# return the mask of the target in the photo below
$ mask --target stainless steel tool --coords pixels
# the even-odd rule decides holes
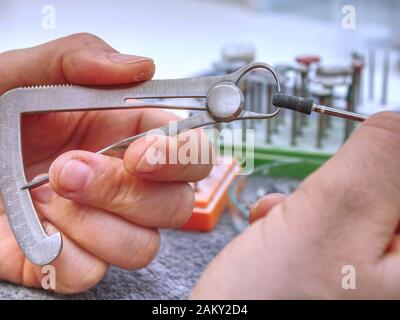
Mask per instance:
[[[323,87],[316,87],[311,89],[310,92],[312,96],[316,97],[319,103],[325,105],[329,106],[332,99],[332,90],[330,90],[322,86]],[[323,114],[318,114],[318,124],[316,138],[316,148],[319,149],[323,148],[323,140],[326,136],[326,122]],[[302,114],[306,116],[308,115]]]
[[[62,250],[62,237],[60,233],[49,236],[44,232],[34,208],[30,195],[29,190],[48,181],[46,176],[27,183],[24,170],[21,147],[20,118],[25,114],[51,112],[93,110],[144,108],[156,108],[179,109],[203,111],[183,120],[179,120],[172,131],[170,124],[159,128],[167,135],[174,135],[184,131],[216,123],[247,119],[270,119],[278,114],[279,108],[270,113],[258,113],[244,110],[244,95],[237,85],[239,81],[249,72],[257,68],[269,70],[277,83],[278,92],[280,89],[279,79],[273,68],[264,63],[252,63],[230,74],[220,76],[167,80],[153,80],[134,85],[102,87],[94,87],[67,85],[20,88],[9,91],[0,97],[0,140],[2,150],[0,154],[0,184],[2,197],[8,219],[17,242],[28,259],[33,263],[39,265],[47,265],[56,259]],[[206,98],[205,106],[187,107],[155,104],[145,100],[158,98]],[[144,133],[124,139],[97,152],[105,155],[115,149],[124,149],[133,141],[148,134]],[[129,103],[128,99],[137,99],[141,101]]]
[[[317,104],[313,99],[287,95],[280,93],[276,93],[273,97],[273,104],[275,107],[288,109],[309,115],[312,112],[316,112],[320,114],[324,114],[348,120],[357,121],[361,122],[368,119],[369,116],[357,113],[326,106]]]

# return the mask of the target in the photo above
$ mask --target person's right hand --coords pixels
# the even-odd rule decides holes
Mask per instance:
[[[53,264],[56,270],[56,291],[70,293],[86,290],[100,281],[107,271],[109,264],[132,270],[145,266],[154,258],[159,247],[158,228],[172,228],[183,224],[191,215],[193,203],[193,191],[187,182],[198,180],[208,175],[211,165],[149,165],[144,156],[147,149],[157,146],[149,139],[140,139],[132,143],[122,159],[93,153],[121,139],[162,125],[178,117],[160,110],[136,110],[123,110],[53,113],[24,116],[22,120],[22,136],[24,159],[28,180],[49,170],[51,183],[31,191],[34,204],[48,234],[60,231],[63,235],[63,250],[60,256]],[[13,88],[33,85],[66,83],[92,85],[122,84],[149,80],[153,75],[155,67],[153,61],[148,58],[120,54],[102,40],[90,34],[77,34],[32,48],[0,53],[0,95]],[[41,269],[28,261],[16,243],[1,204],[0,215],[0,279],[29,286],[40,286],[42,278]]]
[[[203,299],[225,299],[358,298],[400,298],[400,237],[396,232],[400,216],[400,113],[386,112],[373,116],[362,124],[340,150],[323,166],[307,178],[293,194],[287,197],[279,195],[268,196],[258,201],[251,211],[252,225],[223,249],[207,268],[192,294],[192,298]],[[348,281],[356,286],[354,290],[341,287]]]

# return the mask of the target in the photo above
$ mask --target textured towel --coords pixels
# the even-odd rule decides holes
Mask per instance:
[[[196,282],[207,265],[214,257],[237,233],[228,214],[224,213],[214,232],[202,233],[171,230],[161,232],[161,247],[157,257],[148,267],[135,272],[125,271],[118,268],[112,267],[105,278],[95,287],[84,293],[76,295],[63,295],[46,292],[42,290],[30,289],[6,283],[0,281],[0,299],[186,299],[189,295]]]

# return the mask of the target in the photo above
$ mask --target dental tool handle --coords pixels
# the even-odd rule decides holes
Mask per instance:
[[[369,116],[348,111],[329,107],[321,105],[315,104],[312,107],[312,111],[317,112],[321,114],[325,114],[337,117],[348,120],[357,121],[361,122],[368,119],[370,117]]]
[[[279,108],[283,108],[292,110],[298,112],[304,113],[309,115],[312,112],[329,115],[349,120],[362,122],[370,117],[368,116],[352,112],[320,105],[315,103],[314,99],[311,99],[300,97],[282,94],[283,93],[276,93],[273,97],[273,105]]]

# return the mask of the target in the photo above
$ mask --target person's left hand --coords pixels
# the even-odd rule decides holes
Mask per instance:
[[[52,234],[58,230],[63,234],[63,250],[59,258],[53,263],[57,272],[57,291],[71,293],[83,291],[98,283],[106,273],[110,264],[131,270],[143,267],[152,261],[159,247],[158,228],[172,228],[182,224],[191,216],[193,204],[193,191],[187,182],[198,180],[208,175],[211,165],[183,165],[177,164],[149,165],[144,156],[148,149],[156,146],[148,139],[140,139],[131,144],[126,153],[118,158],[93,153],[119,140],[162,125],[178,118],[172,114],[159,110],[140,109],[103,111],[51,113],[24,116],[22,120],[22,139],[26,178],[30,179],[49,170],[50,184],[32,190],[31,194],[37,211],[47,232]],[[152,59],[120,54],[102,40],[90,34],[77,34],[32,48],[0,53],[0,95],[13,88],[33,85],[66,83],[92,85],[122,84],[149,80],[153,75],[155,67]],[[41,268],[34,265],[25,258],[14,238],[0,201],[0,279],[29,286],[40,286],[42,277]]]

